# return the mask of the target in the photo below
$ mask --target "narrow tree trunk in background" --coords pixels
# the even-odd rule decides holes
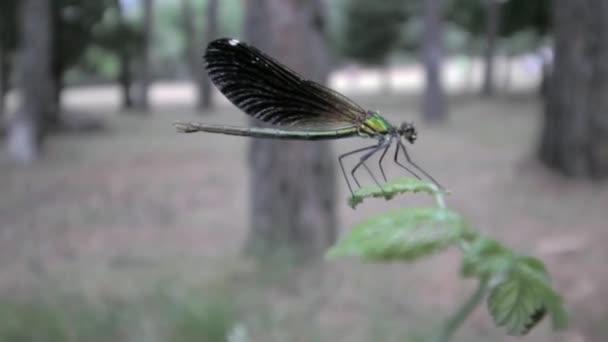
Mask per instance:
[[[589,0],[556,0],[554,17],[555,56],[552,76],[549,80],[545,101],[545,118],[540,145],[540,159],[547,165],[573,177],[598,179],[608,177],[608,2]]]
[[[203,93],[201,89],[202,85],[202,79],[201,72],[202,64],[200,60],[202,58],[199,46],[201,43],[197,37],[195,21],[195,14],[196,14],[192,5],[192,0],[181,0],[182,19],[184,36],[186,41],[185,51],[185,58],[189,71],[190,76],[196,87],[197,99],[197,108],[203,112],[202,101],[201,97]]]
[[[121,51],[120,60],[120,67],[119,82],[121,90],[122,96],[122,109],[130,109],[134,107],[134,103],[131,91],[132,87],[131,59],[129,54]]]
[[[423,53],[423,61],[425,66],[426,80],[426,86],[423,98],[423,118],[428,121],[441,121],[445,120],[447,116],[441,78],[442,46],[442,22],[443,0],[424,0],[424,30]]]
[[[503,89],[507,92],[511,90],[513,81],[513,64],[514,56],[508,54],[504,56],[503,73]]]
[[[45,131],[54,130],[60,128],[62,124],[61,119],[61,96],[63,89],[64,85],[63,80],[63,74],[64,72],[62,66],[58,66],[53,68],[51,80],[51,87],[50,91],[51,97],[51,102],[49,106],[48,110],[44,118]]]
[[[495,93],[494,76],[494,61],[496,53],[496,43],[500,22],[499,24],[500,17],[499,13],[500,7],[498,0],[483,0],[486,11],[485,19],[486,31],[486,44],[484,54],[484,70],[482,90],[482,96],[491,96]]]
[[[5,108],[5,101],[7,90],[7,74],[6,76],[7,71],[5,68],[5,63],[6,58],[4,50],[0,42],[0,122],[4,114]]]
[[[151,81],[151,68],[150,64],[151,54],[151,48],[153,40],[154,12],[153,8],[154,4],[154,0],[142,0],[143,12],[143,43],[141,55],[139,63],[139,78],[137,86],[136,101],[136,108],[144,112],[147,112],[149,108],[149,89]]]
[[[475,61],[476,63],[475,44],[475,38],[471,36],[467,39],[466,48],[467,58],[469,62],[467,68],[465,78],[465,92],[467,95],[471,94],[475,92],[476,76]]]
[[[212,86],[211,82],[206,72],[203,72],[203,66],[199,63],[200,72],[199,73],[199,100],[198,105],[201,110],[208,110],[213,107]],[[218,33],[219,7],[218,0],[208,0],[207,7],[206,41],[209,42],[217,38]],[[196,60],[200,60],[200,55]]]
[[[44,116],[48,114],[50,104],[52,100],[51,60],[52,52],[51,41],[52,33],[50,0],[22,0],[20,4],[20,18],[19,22],[20,42],[20,57],[17,67],[18,83],[21,93],[21,100],[15,117],[11,123],[8,140],[8,150],[12,158],[20,162],[32,162],[38,157],[42,143],[43,134],[42,134]]]
[[[281,256],[281,252],[293,253],[298,260],[313,260],[321,257],[324,250],[336,240],[336,191],[335,162],[330,142],[300,142],[257,139],[252,141],[249,153],[251,172],[250,182],[251,230],[247,246],[249,251],[262,258]],[[323,82],[327,76],[328,56],[323,34],[320,30],[323,26],[314,23],[323,22],[322,0],[309,1],[289,0],[247,0],[245,29],[247,41],[265,51],[308,78]]]
[[[118,82],[120,86],[122,95],[122,109],[132,109],[134,105],[134,102],[132,94],[132,80],[133,82],[131,67],[131,56],[128,48],[123,47],[119,53],[120,67]],[[115,0],[114,6],[115,6],[118,14],[118,18],[120,25],[126,25],[126,20],[124,16],[124,11],[120,0]]]

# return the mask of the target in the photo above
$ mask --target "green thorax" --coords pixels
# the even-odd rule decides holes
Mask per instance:
[[[393,126],[385,119],[377,113],[373,113],[372,116],[365,120],[364,124],[361,125],[360,132],[371,135],[380,134],[386,134],[391,130]]]

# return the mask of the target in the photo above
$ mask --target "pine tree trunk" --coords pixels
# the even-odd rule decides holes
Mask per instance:
[[[219,5],[218,0],[208,0],[207,9],[206,41],[210,42],[218,37]],[[203,110],[210,110],[213,106],[212,85],[210,80],[206,73],[202,72],[199,74],[199,92],[200,90],[198,107]],[[202,71],[202,65],[200,65],[200,70]]]
[[[500,5],[498,0],[483,0],[485,5],[486,43],[484,54],[484,75],[482,89],[482,96],[491,96],[495,93],[494,74],[494,66],[496,51],[496,44],[500,22],[499,24],[500,16]]]
[[[132,109],[134,105],[134,102],[132,94],[132,80],[133,82],[131,67],[131,56],[128,47],[122,47],[119,52],[119,59],[120,69],[118,77],[118,83],[120,87],[122,95],[122,109]],[[117,11],[120,25],[126,25],[124,14],[123,6],[120,0],[114,0],[114,5]]]
[[[50,91],[51,95],[51,102],[48,111],[45,116],[44,123],[45,126],[44,131],[51,131],[61,129],[62,122],[61,119],[61,95],[64,87],[63,76],[64,71],[62,66],[56,66],[52,72],[51,87]]]
[[[281,256],[284,251],[300,260],[313,260],[322,256],[324,250],[334,242],[336,237],[336,191],[335,162],[330,142],[288,142],[259,139],[252,141],[249,153],[249,161],[251,169],[250,187],[251,205],[251,230],[247,246],[249,251],[263,259]],[[323,25],[310,25],[323,21],[322,0],[304,2],[296,0],[247,0],[245,28],[248,42],[265,51],[308,78],[323,82],[327,76],[328,56],[321,29]]]
[[[554,15],[555,55],[553,72],[549,80],[545,101],[545,117],[540,146],[540,157],[543,162],[569,176],[581,178],[608,178],[608,95],[608,28],[608,2],[591,0],[556,0]]]
[[[43,133],[43,122],[50,109],[52,98],[52,92],[51,59],[52,53],[51,40],[52,34],[50,0],[22,0],[20,6],[20,57],[17,67],[18,83],[21,93],[21,100],[15,117],[11,123],[8,140],[8,149],[12,158],[19,162],[32,162],[38,157],[42,143]]]
[[[441,78],[442,46],[442,24],[443,0],[424,0],[424,29],[423,54],[423,61],[425,66],[426,80],[426,86],[423,98],[423,116],[425,120],[438,122],[445,120],[447,116]]]
[[[120,58],[120,65],[119,84],[121,89],[122,97],[122,109],[130,109],[134,107],[134,103],[131,90],[132,88],[131,60],[129,54],[121,51]]]
[[[0,122],[4,114],[5,108],[5,102],[7,90],[7,81],[8,79],[7,74],[7,70],[5,67],[6,59],[5,52],[1,43],[0,44]]]
[[[144,112],[147,112],[149,108],[149,89],[151,81],[151,68],[150,64],[151,54],[151,50],[153,39],[154,15],[154,0],[141,0],[143,8],[143,39],[142,50],[139,65],[139,78],[136,90],[136,108]]]

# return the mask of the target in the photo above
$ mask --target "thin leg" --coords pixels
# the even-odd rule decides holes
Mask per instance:
[[[405,148],[405,147],[401,141],[398,141],[398,145],[399,147],[400,145],[403,150],[404,155],[408,163],[415,167],[415,168],[421,172],[441,189],[446,189],[438,182],[424,170],[421,168],[411,160]]]
[[[399,140],[394,155],[394,162],[401,167],[407,171],[418,179],[421,179],[421,177],[409,168],[399,162],[398,157],[400,148],[402,147],[402,144]],[[405,148],[403,146],[403,148],[405,152]]]
[[[387,178],[384,171],[382,164],[383,159],[387,152],[390,147],[390,143],[388,143],[379,159],[378,164],[379,167],[382,175],[385,182],[387,182]]]
[[[351,174],[353,178],[359,187],[361,186],[356,178],[355,173],[359,167],[363,165],[368,172],[371,177],[378,186],[382,189],[381,185],[369,168],[365,163],[369,158],[380,150],[384,148],[385,148],[386,143],[382,143],[378,145],[376,145],[374,149],[368,152],[360,158],[360,160],[351,171]]]
[[[371,149],[377,148],[377,144],[370,146],[351,151],[341,155],[338,158],[339,164],[344,178],[351,193],[351,195],[354,195],[351,185],[349,181],[343,165],[342,159],[345,157]],[[355,178],[355,183],[356,181],[358,186],[359,185],[356,179]]]

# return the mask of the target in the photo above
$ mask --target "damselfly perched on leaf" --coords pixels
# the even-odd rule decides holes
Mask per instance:
[[[257,119],[280,128],[268,128],[260,127],[248,128],[198,123],[175,123],[176,128],[182,133],[207,132],[260,138],[304,140],[323,140],[344,138],[357,136],[377,140],[373,145],[348,152],[339,156],[338,160],[344,177],[352,195],[353,190],[343,165],[343,159],[348,156],[362,154],[358,162],[349,173],[359,188],[360,184],[355,175],[357,171],[362,165],[378,185],[380,184],[365,162],[373,155],[381,151],[378,164],[385,182],[387,177],[381,164],[391,145],[396,145],[393,159],[395,163],[416,177],[420,178],[416,171],[420,172],[441,188],[438,182],[410,159],[402,140],[414,143],[417,137],[417,132],[412,123],[405,122],[396,128],[376,112],[365,110],[348,98],[324,86],[304,78],[256,48],[233,39],[218,39],[209,44],[205,54],[206,68],[211,80],[224,95],[235,105],[247,114]],[[415,171],[399,160],[400,150],[407,162]]]

